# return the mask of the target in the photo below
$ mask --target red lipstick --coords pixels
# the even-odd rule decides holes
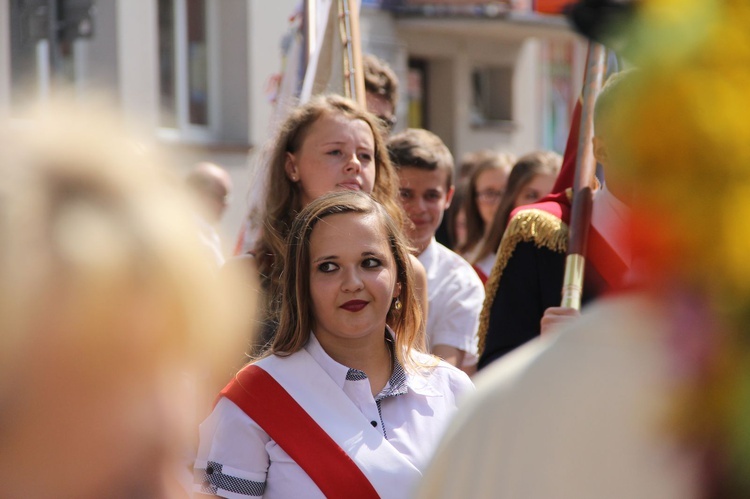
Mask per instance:
[[[369,302],[362,300],[351,300],[344,303],[340,308],[352,312],[357,312],[363,309]]]

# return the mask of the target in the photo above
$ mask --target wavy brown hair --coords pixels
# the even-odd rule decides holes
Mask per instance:
[[[267,199],[263,221],[263,233],[254,250],[263,286],[270,297],[279,295],[275,290],[278,285],[284,265],[283,261],[285,250],[284,242],[292,225],[294,218],[303,208],[300,186],[289,179],[285,169],[287,153],[295,153],[299,151],[309,131],[323,115],[340,115],[353,120],[362,120],[371,128],[374,140],[375,181],[371,195],[377,201],[382,204],[397,225],[402,225],[405,219],[402,209],[397,201],[398,187],[398,178],[389,158],[383,138],[383,131],[377,119],[353,101],[337,95],[318,96],[292,112],[281,127],[274,142],[269,161],[269,171],[266,189]]]
[[[289,270],[283,273],[279,289],[281,299],[278,330],[267,353],[282,356],[288,356],[301,349],[307,342],[315,321],[310,295],[310,241],[311,235],[318,222],[331,215],[350,213],[376,216],[385,232],[397,270],[397,282],[402,286],[398,298],[402,304],[401,310],[390,307],[386,320],[394,332],[397,358],[403,366],[415,368],[420,366],[410,354],[414,351],[426,352],[423,330],[424,326],[421,311],[414,289],[414,281],[408,245],[400,227],[379,203],[367,194],[351,191],[335,191],[320,197],[306,206],[292,223],[286,242],[285,267]]]

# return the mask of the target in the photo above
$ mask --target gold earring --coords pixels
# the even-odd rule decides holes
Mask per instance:
[[[402,304],[399,298],[397,297],[396,297],[393,304],[393,308],[397,311],[400,311],[402,308]]]

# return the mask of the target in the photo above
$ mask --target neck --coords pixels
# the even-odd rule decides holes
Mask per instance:
[[[316,333],[316,337],[327,354],[337,362],[347,367],[359,370],[366,374],[370,382],[373,395],[379,393],[388,381],[392,372],[391,353],[386,343],[384,336],[376,335],[372,337],[333,341],[326,341],[330,339]]]
[[[424,252],[431,242],[431,239],[424,243],[414,244],[414,256],[418,257]]]

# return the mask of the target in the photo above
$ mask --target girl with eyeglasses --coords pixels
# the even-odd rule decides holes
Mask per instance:
[[[466,223],[466,240],[455,250],[471,263],[476,259],[477,253],[486,237],[506,186],[513,163],[515,159],[511,154],[492,152],[483,156],[474,168],[469,178],[468,191],[464,203]],[[482,278],[482,272],[478,272]]]
[[[508,178],[507,188],[502,197],[498,202],[494,218],[487,228],[486,236],[473,255],[473,259],[469,260],[475,268],[486,276],[485,280],[489,275],[494,265],[496,253],[506,228],[511,212],[520,206],[533,203],[550,193],[562,165],[562,157],[557,153],[550,151],[538,151],[522,156],[513,167]]]

